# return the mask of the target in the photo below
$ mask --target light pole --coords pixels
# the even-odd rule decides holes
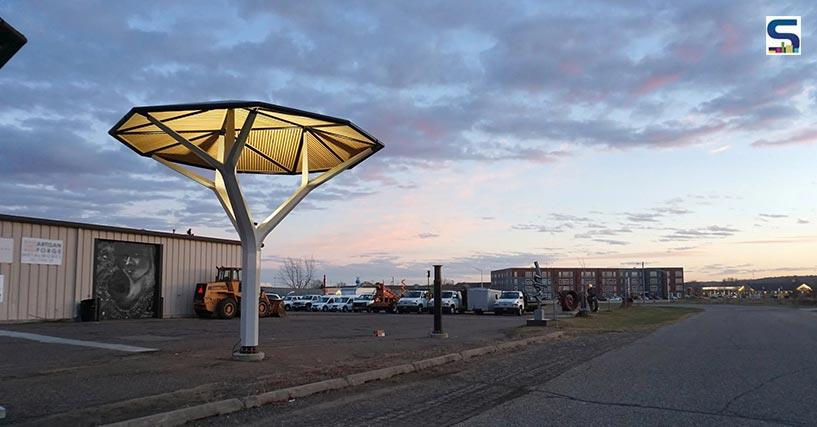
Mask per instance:
[[[480,272],[480,283],[481,287],[484,287],[483,274],[483,269],[475,267],[471,267],[474,269]]]

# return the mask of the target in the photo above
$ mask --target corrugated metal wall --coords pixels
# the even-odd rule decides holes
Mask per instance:
[[[75,227],[0,220],[0,237],[14,239],[14,258],[12,264],[0,263],[0,272],[4,277],[4,299],[0,306],[0,321],[71,319],[77,317],[79,302],[93,296],[94,239],[103,239],[154,244],[161,246],[161,280],[164,317],[193,316],[192,301],[195,283],[213,279],[216,266],[241,266],[241,246],[237,243],[188,238],[184,235],[169,235],[141,234],[137,231],[110,231]],[[61,265],[20,264],[21,241],[23,237],[63,240],[63,259]]]

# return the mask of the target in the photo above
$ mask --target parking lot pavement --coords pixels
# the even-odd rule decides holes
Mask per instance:
[[[388,366],[505,340],[524,322],[525,317],[507,316],[445,315],[443,325],[450,338],[445,340],[429,339],[434,317],[427,315],[411,315],[347,313],[290,313],[286,318],[260,318],[260,346],[268,358],[258,364],[231,361],[232,348],[238,345],[239,321],[208,319],[152,319],[81,323],[58,322],[0,325],[0,330],[89,342],[159,349],[155,352],[135,353],[103,348],[35,341],[18,337],[0,336],[0,405],[6,408],[6,422],[92,424],[136,417],[189,404],[246,395]],[[385,337],[374,337],[374,329],[385,330]]]

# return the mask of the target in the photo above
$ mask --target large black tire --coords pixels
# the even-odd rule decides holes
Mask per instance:
[[[270,307],[268,303],[264,301],[259,301],[258,311],[259,317],[260,318],[268,317],[270,313]]]
[[[327,306],[323,306],[322,309],[323,312],[328,312],[329,310]]]
[[[286,311],[290,311],[291,309],[291,305],[287,304],[284,305],[284,310]]]
[[[422,314],[424,311],[424,309],[422,305],[419,305],[418,308],[418,314]]]
[[[578,294],[574,291],[561,291],[560,294],[560,301],[563,311],[573,311],[577,309],[579,304]]]
[[[227,297],[219,302],[216,307],[216,314],[219,318],[226,319],[231,319],[235,317],[237,313],[237,305],[236,300],[231,297]]]

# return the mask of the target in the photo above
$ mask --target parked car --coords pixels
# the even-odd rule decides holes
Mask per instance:
[[[461,313],[464,311],[465,307],[463,306],[462,297],[459,291],[442,291],[441,293],[442,311],[454,314]],[[433,297],[429,300],[428,309],[429,311],[433,311],[434,307],[434,299]]]
[[[363,294],[358,296],[353,300],[352,307],[352,312],[365,311],[369,311],[369,307],[374,301],[374,294]]]
[[[520,316],[524,313],[526,305],[525,297],[522,291],[503,291],[499,298],[494,304],[493,310],[495,314],[500,315],[506,313],[516,314]]]
[[[261,289],[267,296],[269,300],[279,300],[281,299],[280,295],[274,292],[272,287],[266,286],[262,286]]]
[[[334,297],[333,301],[327,305],[329,311],[338,311],[343,312],[352,311],[352,307],[354,298],[347,296],[341,296],[339,297]]]
[[[608,302],[615,303],[620,303],[622,302],[622,298],[618,296],[612,296],[607,299]]]
[[[325,311],[323,312],[329,311],[329,304],[333,303],[336,297],[330,296],[322,296],[317,300],[313,301],[311,307],[311,311]]]
[[[428,306],[430,294],[428,291],[418,290],[414,290],[408,292],[398,300],[396,307],[397,313],[414,312],[423,313]]]
[[[299,310],[303,310],[310,311],[314,302],[320,300],[321,295],[304,295],[300,299],[292,301],[291,305],[292,309],[296,311]]]
[[[292,310],[292,306],[293,302],[298,300],[302,297],[301,296],[293,295],[288,295],[283,298],[284,310],[288,311]]]

